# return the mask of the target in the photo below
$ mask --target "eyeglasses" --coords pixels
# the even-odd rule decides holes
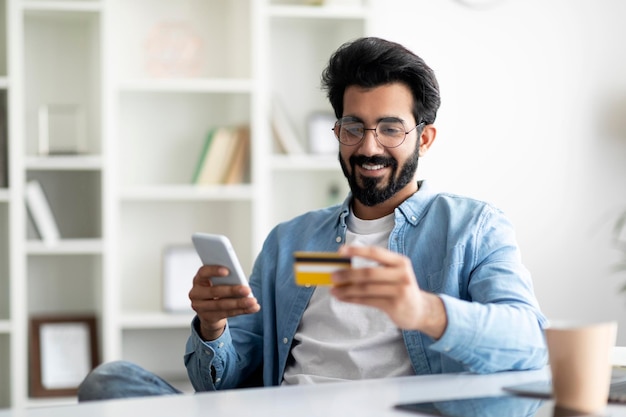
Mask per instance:
[[[419,123],[411,129],[407,131],[404,123],[401,119],[395,118],[385,118],[378,121],[375,128],[366,128],[363,122],[351,117],[345,117],[338,120],[335,124],[333,130],[339,142],[347,146],[355,146],[361,143],[365,135],[366,131],[373,131],[375,138],[380,145],[387,148],[394,148],[400,146],[404,141],[408,133],[425,124],[423,121]]]

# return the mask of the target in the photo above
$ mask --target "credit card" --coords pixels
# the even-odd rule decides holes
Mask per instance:
[[[351,268],[351,258],[342,256],[335,252],[294,252],[294,271],[295,281],[297,285],[311,285],[315,286],[322,285],[332,285],[331,275],[335,270],[347,269]]]

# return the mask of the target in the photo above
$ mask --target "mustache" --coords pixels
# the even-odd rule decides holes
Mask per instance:
[[[390,166],[394,168],[397,167],[397,162],[394,158],[377,155],[376,156],[352,155],[349,159],[350,165],[353,167],[357,165],[370,164],[375,165],[379,165]]]

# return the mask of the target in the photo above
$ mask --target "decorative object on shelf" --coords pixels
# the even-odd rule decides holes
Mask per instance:
[[[192,177],[192,183],[198,185],[235,184],[244,182],[248,173],[250,144],[249,143],[249,127],[245,126],[238,127],[218,127],[210,130],[204,143]]]
[[[341,190],[340,186],[336,183],[330,183],[327,188],[327,199],[326,206],[332,206],[338,204],[340,204],[345,196],[341,194]]]
[[[39,107],[38,114],[39,131],[38,140],[38,153],[41,155],[69,155],[86,153],[85,136],[85,117],[83,107],[77,104],[47,104]]]
[[[168,77],[180,77],[185,78],[201,76],[203,64],[203,41],[196,33],[189,23],[178,21],[165,21],[157,24],[151,29],[145,41],[145,66],[147,74],[153,77],[163,78]]]
[[[31,318],[30,325],[30,396],[38,397],[72,396],[76,394],[79,385],[87,374],[98,364],[98,347],[95,316],[87,316],[39,317]]]
[[[26,184],[25,193],[26,204],[34,225],[39,235],[45,244],[49,246],[56,245],[60,239],[60,233],[54,216],[51,209],[47,198],[39,181],[35,180],[31,180]]]
[[[332,130],[336,119],[333,113],[325,112],[315,112],[309,117],[308,124],[308,144],[309,152],[313,154],[328,155],[333,155],[338,153],[339,149],[338,142]]]
[[[291,155],[304,154],[305,151],[291,122],[289,119],[285,110],[278,98],[274,98],[272,102],[272,113],[271,124],[276,144],[280,153],[291,154]]]
[[[193,246],[189,245],[172,246],[165,248],[163,255],[163,309],[168,312],[175,313],[189,313],[194,312],[192,311],[188,294],[192,286],[192,280],[198,269],[202,265],[200,259]]]

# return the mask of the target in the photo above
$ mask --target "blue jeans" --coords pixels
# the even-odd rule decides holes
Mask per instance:
[[[181,392],[161,378],[150,372],[132,363],[123,361],[116,361],[103,364],[94,369],[85,379],[78,388],[78,398],[79,402],[88,401],[135,397],[154,396],[181,394]]]

